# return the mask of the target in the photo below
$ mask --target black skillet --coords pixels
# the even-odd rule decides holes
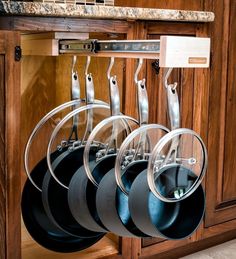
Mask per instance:
[[[160,200],[151,192],[147,180],[147,169],[139,174],[133,183],[129,192],[129,207],[131,216],[137,227],[143,231],[144,233],[153,237],[157,237],[171,239],[181,239],[186,238],[192,234],[198,227],[202,220],[205,209],[205,195],[201,185],[197,188],[195,192],[185,199],[178,202],[167,203]],[[165,195],[170,195],[170,190],[175,190],[176,186],[173,181],[173,176],[179,175],[178,176],[180,183],[182,177],[185,182],[186,174],[186,170],[188,173],[188,178],[187,180],[188,184],[187,189],[190,188],[193,183],[197,178],[192,171],[186,168],[183,171],[183,166],[178,165],[174,168],[170,165],[162,170],[169,170],[168,175],[163,175],[158,179],[159,183],[157,184],[158,188],[161,184],[163,188],[160,191]]]
[[[117,187],[115,174],[114,170],[116,155],[108,173],[104,175],[99,184],[96,193],[96,207],[98,216],[106,228],[110,231],[120,236],[146,237],[146,235],[136,228],[131,219],[129,214],[128,207],[128,203],[126,197],[122,195],[124,194],[119,192],[119,188]],[[140,119],[140,124],[145,123],[147,119],[148,115],[148,101],[146,89],[144,80],[135,82],[137,83],[137,88],[138,104]],[[132,176],[125,182],[129,187],[132,180],[136,177],[135,172],[132,164],[126,168],[131,173],[126,175]],[[137,70],[138,72],[142,64],[142,60],[140,58]],[[140,164],[134,169],[140,168],[141,172],[143,170],[142,163],[138,163]],[[99,173],[102,174],[103,170]],[[97,174],[100,172],[96,172]],[[123,145],[124,141],[121,146]]]
[[[48,170],[43,180],[42,191],[42,199],[46,213],[53,223],[66,232],[66,233],[85,238],[88,237],[95,237],[99,233],[90,231],[82,226],[76,221],[71,213],[67,200],[68,190],[60,185],[55,180],[51,175]],[[77,169],[81,167],[83,163],[84,146],[82,146],[73,151],[68,150],[58,157],[52,164],[53,171],[56,176],[64,185],[68,186],[71,178],[77,170]],[[98,150],[95,146],[93,150],[93,147],[90,154],[90,159],[95,159]]]
[[[69,182],[76,171],[82,166],[83,162],[84,143],[88,133],[91,132],[93,125],[93,108],[108,109],[110,108],[104,104],[94,104],[94,88],[92,76],[86,73],[86,100],[88,105],[80,108],[70,113],[62,119],[54,130],[49,141],[47,153],[48,170],[44,178],[42,189],[42,196],[44,207],[48,216],[52,222],[66,232],[76,236],[83,237],[83,238],[100,235],[99,233],[88,230],[76,222],[69,208],[67,199]],[[83,111],[87,111],[87,122],[85,132],[80,145],[69,150],[55,160],[52,165],[50,159],[51,147],[54,140],[61,127],[69,120],[76,115]],[[95,158],[96,152],[101,147],[94,145],[91,149],[90,156]],[[88,58],[87,63],[90,62]]]

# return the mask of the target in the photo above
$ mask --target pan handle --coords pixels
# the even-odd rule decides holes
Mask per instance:
[[[91,73],[85,75],[85,80],[86,100],[86,104],[93,104],[94,102],[94,84],[92,75]],[[82,143],[84,143],[92,131],[93,129],[93,111],[92,109],[87,111],[87,117],[86,128],[82,139]],[[86,68],[87,70],[87,67]]]
[[[119,90],[117,82],[116,76],[113,76],[109,78],[109,87],[111,112],[112,117],[120,114],[120,101]],[[116,119],[113,123],[112,132],[109,143],[106,150],[106,155],[108,152],[110,147],[113,146],[114,146],[115,150],[117,150],[117,138],[119,130],[119,122],[116,121]]]
[[[112,67],[114,66],[115,58],[111,56],[110,61],[107,71],[107,77],[109,84],[109,92],[110,102],[111,112],[111,116],[115,116],[120,114],[120,98],[118,85],[116,76],[111,76]],[[115,150],[117,149],[117,136],[119,129],[119,125],[117,121],[114,121],[113,124],[112,132],[110,140],[106,150],[106,155],[108,152],[110,147],[113,146],[114,146]]]
[[[194,192],[195,192],[198,187],[201,183],[206,171],[207,167],[208,160],[207,155],[207,151],[204,143],[200,136],[195,132],[192,130],[183,128],[179,128],[172,131],[167,134],[163,137],[159,141],[154,148],[148,163],[147,178],[149,186],[149,187],[155,196],[159,199],[165,202],[175,202],[183,200],[188,197]],[[157,171],[156,170],[156,160],[162,153],[163,148],[170,142],[177,138],[179,139],[181,135],[185,135],[191,135],[196,138],[199,142],[202,149],[203,159],[203,161],[200,174],[199,175],[192,186],[180,197],[176,198],[168,198],[162,195],[158,189],[155,184],[156,180],[160,175],[161,174],[158,174],[160,168],[165,166],[165,163],[163,166],[159,167]]]
[[[76,100],[80,99],[80,86],[78,74],[77,70],[75,70],[75,66],[77,59],[77,58],[75,55],[73,58],[72,70],[71,79],[71,100]],[[79,120],[78,116],[74,116],[73,119],[72,124],[72,128],[68,141],[69,143],[72,139],[73,135],[74,135],[75,139],[73,140],[78,141],[78,128]],[[75,105],[76,106],[72,106],[72,108],[73,110],[79,107]]]
[[[167,96],[168,112],[171,125],[171,130],[174,130],[179,128],[180,126],[180,117],[179,100],[176,88],[177,84],[176,83],[173,85],[169,85],[171,84],[166,85]],[[176,159],[178,151],[179,141],[179,137],[177,136],[177,137],[172,139],[171,145],[167,155],[163,163],[163,164],[167,164],[170,160],[171,157],[173,163],[176,163]]]
[[[85,106],[79,108],[71,112],[64,117],[57,125],[52,133],[48,144],[47,151],[47,162],[49,171],[53,178],[63,187],[67,189],[68,189],[68,186],[64,185],[56,176],[52,167],[51,155],[52,151],[52,147],[56,137],[59,131],[67,121],[68,121],[74,116],[80,113],[81,112],[87,111],[93,109],[104,109],[108,110],[110,109],[109,105],[105,104],[100,102],[100,103],[89,104]]]
[[[137,81],[137,96],[138,106],[139,122],[140,126],[145,125],[148,123],[149,105],[147,92],[146,88],[145,79]],[[146,133],[144,132],[140,135],[138,144],[136,149],[135,154],[133,159],[135,159],[138,153],[140,153],[143,157],[144,155],[144,151],[146,143]]]
[[[123,142],[117,155],[115,165],[115,172],[116,180],[117,184],[121,190],[124,194],[128,195],[128,192],[125,187],[122,181],[122,170],[121,166],[123,158],[124,156],[125,158],[125,153],[127,150],[127,149],[136,137],[140,137],[141,136],[145,133],[145,138],[147,135],[147,131],[152,129],[156,131],[156,130],[160,130],[166,132],[164,133],[168,133],[169,131],[169,129],[168,129],[162,125],[158,124],[146,124],[148,125],[143,125],[137,129],[131,132],[128,136]]]

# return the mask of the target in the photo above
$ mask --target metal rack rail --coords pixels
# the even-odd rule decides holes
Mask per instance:
[[[210,45],[210,39],[208,38],[187,37],[177,36],[161,36],[159,40],[87,40],[59,40],[59,54],[69,54],[78,55],[97,56],[110,57],[133,58],[158,59],[160,60],[160,67],[209,67]]]

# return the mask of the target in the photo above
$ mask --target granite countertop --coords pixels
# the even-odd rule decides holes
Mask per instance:
[[[92,5],[88,6],[82,5],[66,4],[52,3],[34,2],[0,1],[0,15],[14,15],[58,17],[75,17],[82,18],[105,19],[141,20],[166,21],[177,21],[200,22],[210,22],[214,21],[214,13],[210,12],[198,11],[189,11],[177,10],[161,9],[139,8],[124,7],[102,6],[96,6]]]

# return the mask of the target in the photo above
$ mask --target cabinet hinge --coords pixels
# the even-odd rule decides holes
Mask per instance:
[[[22,56],[22,50],[20,46],[16,46],[15,49],[15,61],[20,61]]]

